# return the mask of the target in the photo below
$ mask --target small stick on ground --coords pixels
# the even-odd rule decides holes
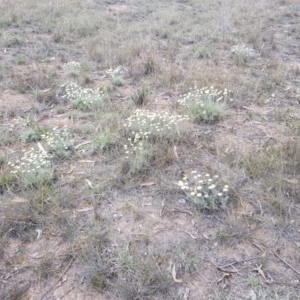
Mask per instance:
[[[225,273],[237,273],[237,271],[233,270],[227,270],[217,267],[218,270]]]
[[[75,259],[75,255],[74,255],[65,269],[55,283],[41,296],[40,300],[44,299],[55,287],[59,282],[70,267],[72,263],[73,263]]]
[[[184,213],[188,214],[192,216],[194,215],[192,212],[184,210],[179,209],[175,209],[171,212],[177,212]]]
[[[254,257],[250,257],[250,258],[238,261],[235,261],[221,266],[217,266],[218,269],[223,269],[230,266],[234,266],[233,265],[245,262],[256,259],[260,258],[260,256],[256,256]]]
[[[193,239],[199,239],[202,237],[196,237],[187,231],[181,230],[179,231],[182,232],[183,232],[187,234]]]
[[[157,267],[157,268],[161,275],[162,275],[162,272],[155,258],[154,257],[154,256],[149,246],[148,249],[148,250],[152,257]]]
[[[296,273],[300,276],[300,272],[288,263],[280,256],[274,251],[271,249],[269,249],[273,254],[287,266],[290,268]],[[252,241],[251,241],[254,246],[255,246],[262,251],[263,251],[261,247],[256,244]],[[267,249],[269,247],[266,247],[263,243],[263,247],[264,245]]]
[[[76,149],[80,148],[81,146],[86,145],[92,143],[92,141],[88,141],[83,143],[82,143],[74,147]]]
[[[161,218],[165,207],[165,203],[164,199],[161,203],[161,207],[160,216]]]
[[[284,259],[280,257],[275,251],[271,250],[270,251],[278,258],[286,265],[290,268],[296,273],[300,276],[300,272],[284,260],[282,260]]]
[[[230,275],[232,274],[226,273],[216,282],[219,283],[223,281],[227,278],[233,275]]]

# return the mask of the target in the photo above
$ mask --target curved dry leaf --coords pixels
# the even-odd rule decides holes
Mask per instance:
[[[47,152],[43,147],[39,141],[38,144],[37,142],[38,147],[44,156],[47,156]]]
[[[151,186],[156,184],[156,182],[146,182],[148,183],[144,183],[138,184],[143,187]]]
[[[86,179],[85,180],[86,182],[91,189],[95,189],[94,188],[90,180]]]
[[[203,233],[202,232],[203,237],[207,240],[211,240],[210,239],[207,234]]]
[[[256,267],[255,271],[256,271],[266,280],[267,280],[265,276],[264,271],[262,269],[262,265],[256,265]]]
[[[71,174],[73,172],[74,168],[72,165],[70,169],[68,172],[64,173],[68,175]]]
[[[36,237],[37,240],[41,238],[42,236],[42,231],[43,230],[39,229],[34,230],[37,232],[37,239]]]
[[[177,160],[179,160],[179,157],[177,152],[177,148],[175,145],[173,148],[174,154]]]
[[[176,266],[174,262],[172,270],[172,277],[174,281],[174,282],[178,283],[182,283],[182,279],[177,279],[176,276]]]
[[[181,230],[181,232],[183,232],[187,234],[193,239],[200,239],[200,237],[196,237],[192,234],[187,231]]]
[[[294,179],[290,179],[282,178],[287,182],[293,184],[298,184],[298,180],[296,178]]]
[[[218,283],[223,282],[224,280],[224,283],[226,279],[232,276],[230,273],[227,273],[223,274],[223,276],[216,282]]]
[[[92,143],[92,141],[88,141],[83,143],[82,143],[74,147],[76,149],[80,148],[81,146],[86,145]]]
[[[87,207],[85,208],[75,210],[78,212],[85,212],[90,211],[94,209],[94,207]]]
[[[21,197],[15,197],[12,201],[12,202],[17,203],[23,203],[28,202],[28,200]]]
[[[97,161],[87,160],[79,160],[78,163],[91,163],[95,164],[96,162]]]

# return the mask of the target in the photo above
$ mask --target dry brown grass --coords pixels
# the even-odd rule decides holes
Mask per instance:
[[[3,51],[0,66],[0,275],[0,299],[50,298],[102,299],[298,299],[300,292],[297,284],[299,259],[300,167],[299,62],[298,28],[299,6],[296,0],[273,1],[191,0],[173,2],[165,1],[75,1],[0,0],[0,47]],[[173,115],[187,114],[187,108],[178,105],[178,97],[195,87],[213,86],[220,90],[231,89],[233,101],[227,101],[221,111],[223,117],[210,123],[189,121],[187,127],[179,127],[169,134],[143,141],[145,146],[138,155],[133,151],[129,156],[124,147],[136,132],[124,131],[124,124],[137,108]],[[68,155],[52,157],[53,177],[26,187],[9,172],[14,168],[9,163],[43,141],[41,134],[66,125],[70,130],[74,144],[67,149]],[[218,174],[221,181],[229,185],[229,200],[223,212],[199,211],[177,184],[185,176],[192,176],[194,169],[201,173]],[[62,85],[68,81],[77,82],[81,87],[105,90],[109,96],[103,106],[75,107],[64,96]],[[19,116],[32,119],[31,127],[38,135],[34,138],[20,129],[9,130],[14,118]],[[106,72],[119,66],[126,70],[118,82]],[[232,47],[243,44],[256,55],[232,51]],[[71,61],[80,62],[81,68],[75,71],[64,68],[64,64]]]

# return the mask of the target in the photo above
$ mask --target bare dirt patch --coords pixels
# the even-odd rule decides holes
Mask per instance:
[[[129,9],[128,5],[116,4],[110,4],[112,5],[108,5],[108,10],[119,12],[121,12]]]
[[[2,92],[0,95],[0,110],[2,113],[5,112],[24,112],[28,111],[34,106],[35,102],[30,96],[20,94],[16,94],[8,92]]]

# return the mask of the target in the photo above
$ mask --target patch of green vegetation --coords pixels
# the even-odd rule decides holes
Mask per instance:
[[[138,89],[135,93],[131,95],[131,99],[132,99],[136,106],[140,107],[141,106],[146,106],[148,104],[149,100],[148,96],[149,92],[148,88],[145,86],[141,87],[143,88]]]
[[[15,64],[20,65],[22,65],[26,63],[26,60],[24,56],[16,56],[14,59]]]
[[[0,144],[4,145],[2,146],[7,146],[11,145],[15,142],[16,138],[12,135],[10,133],[4,132],[3,135],[0,136]]]
[[[179,245],[179,246],[176,250],[176,259],[177,275],[180,279],[186,275],[191,274],[196,270],[197,262],[197,257],[184,245]]]
[[[186,116],[170,115],[163,113],[156,113],[145,110],[138,110],[132,116],[127,119],[124,125],[124,135],[128,141],[124,144],[125,160],[122,167],[122,174],[142,174],[148,171],[150,167],[156,165],[158,168],[173,162],[173,154],[170,153],[169,146],[170,145],[179,141],[189,130],[188,118]]]
[[[181,105],[185,108],[190,118],[196,122],[202,122],[200,121],[209,122],[216,121],[220,119],[223,114],[224,108],[225,103],[229,100],[229,93],[231,92],[226,89],[223,91],[218,90],[211,86],[210,88],[204,87],[206,88],[199,89],[195,87],[185,94],[180,96],[178,102]]]
[[[75,78],[79,76],[80,74],[81,67],[80,63],[73,61],[69,61],[71,62],[66,63],[63,65],[63,69],[65,69],[68,73],[69,76]]]
[[[70,83],[65,86],[65,93],[66,91],[65,97],[74,107],[82,111],[91,111],[96,108],[103,107],[109,99],[108,94],[102,90],[98,89],[92,90],[94,89],[88,89],[82,88],[78,85],[75,83]]]
[[[192,171],[190,176],[184,176],[182,180],[177,183],[185,193],[185,194],[190,201],[195,204],[198,209],[205,211],[212,211],[221,209],[225,209],[227,207],[227,203],[229,199],[228,192],[229,186],[220,184],[218,175],[212,176],[208,173],[204,174],[201,174],[196,171]]]
[[[127,138],[130,144],[123,147],[126,149],[129,147],[135,149],[141,142],[156,141],[168,141],[171,143],[180,140],[181,136],[186,135],[189,129],[188,117],[184,115],[169,115],[168,113],[158,112],[152,112],[149,110],[141,109],[137,109],[134,114],[129,117],[124,124],[124,133]]]
[[[65,127],[54,127],[50,130],[42,134],[41,135],[41,142],[47,152],[54,158],[61,159],[65,159],[69,157],[72,153],[73,151],[74,140],[67,126],[63,126]]]
[[[5,162],[5,156],[0,155],[0,168]]]
[[[107,275],[103,274],[103,272],[95,271],[92,275],[91,273],[90,283],[93,288],[100,292],[103,292],[107,290],[110,284],[109,283],[109,279],[108,281]]]
[[[203,102],[199,104],[199,103],[192,104],[188,107],[187,112],[190,118],[194,120],[196,122],[203,122],[201,121],[207,122],[216,121],[220,119],[223,114],[224,109],[224,105],[225,104],[212,101],[203,101]]]
[[[113,77],[112,81],[115,86],[123,86],[124,84],[124,79],[120,76],[115,76],[117,77]]]
[[[34,89],[33,88],[32,93],[35,99],[40,103],[48,104],[53,103],[53,105],[56,101],[56,93],[55,89],[50,88],[45,90]]]
[[[256,288],[256,287],[260,286],[260,280],[256,277],[252,275],[251,274],[248,278],[248,285],[252,287],[252,288]]]
[[[48,253],[47,255],[43,257],[39,263],[37,263],[34,269],[34,272],[38,279],[41,280],[46,280],[50,278],[56,273],[55,268],[54,262],[54,258],[52,253]]]
[[[57,114],[63,114],[67,112],[69,110],[64,106],[60,106],[62,105],[56,107]]]
[[[156,253],[149,254],[145,257],[140,256],[138,250],[139,241],[134,241],[130,243],[131,251],[129,252],[124,252],[120,253],[117,262],[119,270],[118,276],[112,286],[115,291],[115,294],[122,299],[126,300],[133,299],[150,299],[150,297],[166,297],[171,294],[173,286],[170,277],[169,277],[165,267],[167,262],[167,259]]]
[[[3,42],[4,46],[8,48],[20,46],[22,43],[22,39],[20,37],[16,36],[7,36],[9,37],[5,37]]]
[[[82,130],[84,134],[84,135],[88,135],[92,133],[92,128],[90,126],[86,125],[82,128]]]
[[[40,135],[32,128],[31,127],[27,127],[23,130],[21,131],[20,136],[21,141],[25,143],[25,142],[29,143],[28,142],[38,141],[40,139]]]
[[[109,149],[113,142],[113,139],[111,131],[108,129],[105,130],[98,134],[93,138],[93,147],[94,151],[99,152],[97,151],[101,152],[105,151],[108,149]]]
[[[207,49],[208,48],[202,47],[198,47],[200,48],[197,48],[193,51],[195,51],[195,57],[198,59],[208,58],[209,57],[209,53]]]
[[[44,154],[39,150],[32,148],[29,150],[24,152],[22,156],[18,159],[14,161],[10,161],[8,164],[12,169],[10,173],[16,178],[20,185],[26,189],[36,186],[41,183],[48,182],[52,180],[54,173],[51,161],[51,156]]]
[[[124,77],[123,79],[124,74],[128,71],[120,66],[115,69],[110,69],[106,70],[106,74],[107,74],[111,77],[112,83],[116,86],[122,86],[124,83]]]
[[[4,192],[7,188],[12,187],[12,185],[16,184],[16,178],[11,174],[7,171],[3,172],[2,173],[0,176],[0,194],[4,193]]]
[[[12,25],[13,21],[11,19],[7,18],[5,19],[4,17],[2,20],[1,18],[0,24],[0,28],[6,28]]]

